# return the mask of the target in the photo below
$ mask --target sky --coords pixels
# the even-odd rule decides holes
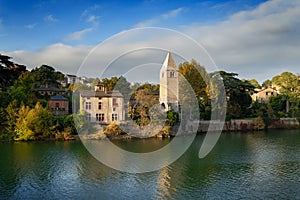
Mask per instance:
[[[158,56],[147,50],[140,51],[140,53],[129,53],[119,59],[111,75],[121,75],[125,73],[123,63],[127,63],[131,60],[134,66],[143,65],[139,70],[131,73],[131,77],[137,76],[144,80],[148,76],[154,76],[167,51],[173,52],[175,48],[190,55],[187,59],[195,58],[202,65],[206,64],[204,56],[193,57],[192,47],[170,36],[163,35],[160,31],[151,31],[151,37],[136,31],[145,31],[147,27],[158,27],[163,28],[162,32],[173,30],[182,34],[201,45],[218,70],[223,70],[239,74],[239,78],[251,79],[255,78],[261,83],[265,80],[286,71],[300,73],[299,65],[300,57],[300,0],[274,0],[270,1],[254,0],[183,1],[148,0],[140,1],[96,1],[74,0],[24,1],[0,0],[0,53],[11,56],[15,62],[26,65],[30,69],[45,64],[55,67],[59,71],[70,74],[82,74],[91,77],[101,76],[106,68],[105,64],[110,62],[121,53],[122,48],[132,49],[142,47],[157,47],[161,45],[166,48]],[[145,61],[147,56],[157,56],[156,60]],[[101,50],[94,54],[95,58],[91,56],[97,47]],[[150,61],[154,63],[156,71],[151,69]],[[90,64],[83,69],[81,64],[85,62]],[[124,39],[126,32],[128,37]],[[132,34],[128,36],[128,32]]]

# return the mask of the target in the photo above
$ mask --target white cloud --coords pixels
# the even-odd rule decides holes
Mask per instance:
[[[87,18],[87,20],[86,21],[93,24],[95,26],[97,26],[99,22],[99,18],[101,18],[99,16],[91,15]]]
[[[28,24],[24,26],[25,28],[30,29],[34,29],[37,24],[35,23],[33,24]]]
[[[181,7],[176,9],[175,9],[168,12],[160,15],[157,17],[152,18],[138,23],[134,26],[137,27],[147,27],[154,26],[158,24],[162,21],[165,20],[176,17],[177,16],[185,10],[185,8]]]
[[[298,67],[300,62],[300,37],[300,2],[296,0],[292,1],[278,0],[274,0],[263,3],[253,10],[240,12],[233,15],[227,20],[218,24],[204,27],[196,25],[185,27],[183,31],[190,35],[202,44],[206,48],[218,65],[223,69],[237,72],[243,77],[249,78],[254,77],[262,81],[284,71],[300,72]]]
[[[192,37],[198,42],[204,46],[220,69],[240,74],[240,78],[256,78],[261,82],[278,74],[284,71],[290,71],[294,73],[300,72],[299,66],[300,60],[300,2],[296,0],[292,1],[280,0],[273,0],[262,4],[254,9],[237,13],[220,23],[208,26],[203,26],[196,24],[189,25],[181,28],[181,31]],[[142,36],[137,34],[137,37],[131,37],[126,40],[120,41],[116,40],[110,43],[106,43],[101,47],[102,51],[94,52],[94,56],[86,63],[89,67],[83,70],[90,76],[98,76],[95,72],[95,66],[100,73],[108,63],[118,55],[124,54],[127,49],[136,49],[142,47],[152,47],[164,45],[165,49],[177,52],[180,56],[184,54],[187,59],[194,58],[199,62],[209,68],[209,62],[202,57],[199,59],[199,53],[186,42],[177,39],[176,37],[164,35],[160,32],[150,32]],[[77,71],[72,68],[79,66],[92,47],[74,46],[69,46],[61,44],[56,44],[35,52],[5,52],[20,63],[30,66],[38,66],[41,64],[47,63],[67,73],[73,73]],[[160,63],[156,60],[152,60],[146,56],[153,55],[146,51],[142,51],[139,53],[130,54],[130,58],[115,66],[114,73],[121,73],[125,70],[127,66],[133,65],[133,66],[148,62],[153,62]],[[91,31],[92,27],[69,35],[69,39],[80,39],[87,32]],[[144,40],[144,38],[150,38],[150,40]],[[158,56],[160,61],[163,58]]]
[[[50,22],[56,22],[59,20],[55,18],[54,19],[53,15],[50,14],[44,17],[44,19],[45,21]]]
[[[184,9],[185,8],[181,7],[170,11],[167,13],[161,15],[161,18],[166,19],[170,18],[175,17],[180,14],[180,13],[184,11]]]
[[[85,17],[86,16],[91,15],[91,13],[101,7],[99,6],[101,5],[96,4],[87,8],[82,12],[81,16]]]
[[[58,70],[67,73],[76,73],[76,72],[83,60],[87,54],[91,49],[91,47],[83,46],[69,46],[61,43],[57,43],[44,48],[34,52],[19,51],[5,52],[5,54],[12,56],[14,61],[21,64],[24,64],[30,69],[41,66],[41,65],[46,64],[54,67]]]
[[[69,40],[81,40],[84,36],[85,34],[93,30],[93,28],[85,28],[85,29],[72,33],[65,37],[67,38],[64,39]]]

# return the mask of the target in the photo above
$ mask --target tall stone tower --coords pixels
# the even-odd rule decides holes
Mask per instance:
[[[165,110],[165,111],[172,110],[178,112],[178,70],[176,65],[170,53],[169,51],[162,66],[160,72],[160,94],[159,98],[160,104]]]

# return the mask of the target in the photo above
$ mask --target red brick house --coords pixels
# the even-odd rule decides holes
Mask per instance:
[[[49,99],[48,102],[49,108],[51,112],[55,115],[59,116],[63,116],[68,115],[69,111],[69,104],[68,99],[58,94]]]

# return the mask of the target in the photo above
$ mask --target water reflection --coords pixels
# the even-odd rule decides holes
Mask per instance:
[[[0,143],[0,199],[39,199],[44,198],[59,199],[66,198],[89,199],[193,199],[220,199],[227,198],[234,199],[245,198],[300,199],[300,184],[299,180],[300,174],[300,135],[298,131],[274,131],[267,133],[235,134],[223,134],[213,151],[204,159],[198,159],[198,152],[204,137],[199,135],[186,153],[177,161],[171,165],[155,172],[140,174],[131,174],[114,170],[100,163],[90,155],[80,142],[44,142],[22,143]],[[153,139],[141,142],[138,140],[129,142],[119,141],[119,146],[125,149],[149,151],[169,141]]]

